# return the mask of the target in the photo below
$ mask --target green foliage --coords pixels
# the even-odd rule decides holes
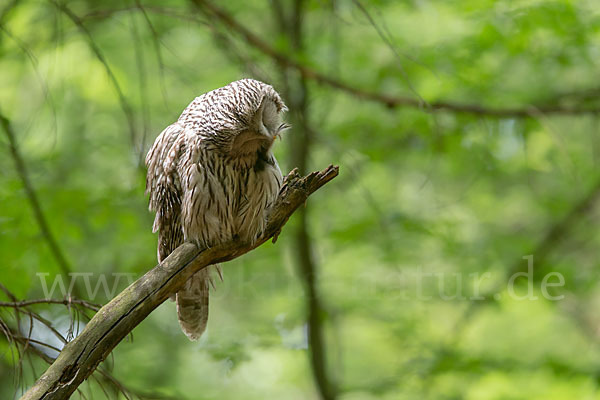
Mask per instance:
[[[290,40],[278,34],[278,22],[268,2],[235,1],[220,5],[272,47],[307,66],[363,90],[398,96],[502,108],[531,109],[530,118],[499,118],[406,107],[390,108],[309,80],[309,122],[315,133],[309,165],[315,169],[339,163],[341,176],[309,200],[310,236],[315,247],[329,371],[343,399],[597,399],[600,356],[596,307],[600,298],[598,212],[600,139],[597,113],[557,115],[536,112],[536,107],[598,108],[600,7],[596,1],[563,0],[308,2],[304,17],[304,53],[292,54]],[[133,2],[66,1],[104,57],[101,62],[83,30],[50,2],[23,0],[10,9],[0,3],[0,111],[11,119],[19,149],[48,224],[74,272],[93,273],[90,282],[94,289],[98,276],[130,273],[137,277],[156,264],[155,240],[144,190],[143,156],[154,138],[197,95],[243,77],[265,79],[282,91],[280,66],[237,34],[184,1],[141,1],[147,17]],[[108,362],[114,376],[131,388],[182,398],[317,398],[307,353],[304,291],[296,270],[292,219],[276,245],[268,244],[224,266],[225,282],[216,282],[207,335],[191,344],[179,330],[173,302],[166,302],[134,331],[134,340],[120,343]],[[21,299],[45,297],[38,273],[47,273],[48,285],[61,271],[37,223],[3,132],[0,136],[0,282]],[[0,398],[9,398],[20,391],[18,370],[23,367],[25,388],[46,366],[33,356],[36,375],[0,341]],[[518,279],[514,295],[508,285],[511,274],[526,270],[528,254],[535,256],[531,282],[536,300],[517,300],[529,290],[524,278]],[[541,286],[547,273],[562,273],[565,285],[547,289],[551,296],[565,296],[556,302],[545,298]],[[274,150],[284,170],[291,169],[289,139],[284,137]],[[68,311],[54,305],[35,308],[54,320]],[[132,111],[135,136],[130,131],[118,90]],[[92,380],[88,391],[102,398],[102,388]],[[11,309],[0,308],[0,318],[12,322]],[[93,301],[104,303],[110,299],[101,288]],[[480,293],[486,300],[469,300]],[[106,72],[114,74],[118,89]],[[125,277],[116,287],[125,288]]]

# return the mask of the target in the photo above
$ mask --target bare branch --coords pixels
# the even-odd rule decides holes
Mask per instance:
[[[188,13],[182,13],[175,9],[166,8],[147,5],[143,5],[143,9],[148,12],[173,18],[207,25],[206,22],[201,20],[195,16]],[[139,9],[138,5],[128,6],[128,7],[104,9],[105,10],[96,10],[80,16],[81,20],[83,21],[95,19],[104,19],[120,13],[134,11],[138,11]]]
[[[23,400],[40,399],[67,399],[110,353],[116,345],[157,307],[173,294],[177,292],[194,273],[210,265],[231,260],[252,250],[279,233],[293,212],[306,201],[311,194],[338,175],[338,167],[331,166],[321,171],[314,172],[301,178],[295,169],[289,174],[270,214],[266,230],[256,243],[246,243],[238,240],[206,249],[190,243],[185,243],[179,247],[160,264],[131,285],[98,311],[80,335],[66,345],[56,360],[22,398]]]
[[[529,253],[534,255],[537,266],[536,270],[539,274],[540,268],[546,260],[549,253],[559,245],[571,231],[572,226],[577,223],[590,212],[600,199],[600,179],[597,179],[588,192],[572,206],[568,213],[549,227],[546,232]],[[455,323],[452,332],[438,348],[439,355],[427,370],[426,375],[431,375],[432,371],[440,364],[437,359],[452,352],[464,333],[468,329],[470,320],[477,315],[477,311],[491,302],[497,301],[494,295],[501,293],[502,285],[498,284],[482,295],[485,301],[471,301]],[[507,270],[506,275],[510,276],[518,272],[524,272],[524,265],[528,268],[521,257]],[[568,309],[567,316],[575,321],[577,325],[583,326],[580,315]],[[582,330],[589,334],[590,330],[584,326]],[[596,328],[592,334],[597,335]]]
[[[402,64],[401,56],[399,52],[396,48],[391,40],[383,31],[375,21],[368,10],[367,10],[359,0],[353,0],[353,2],[357,8],[361,11],[381,39],[384,43],[392,52],[396,58],[398,63],[397,65],[403,79],[410,90],[417,98],[421,106],[429,107],[429,104],[424,100],[413,86]]]
[[[7,288],[1,283],[0,284],[0,290],[6,294],[12,301],[18,301],[15,295]]]
[[[9,344],[13,344],[21,356],[21,360],[27,352],[36,356],[51,365],[56,359],[42,351],[39,347],[48,348],[60,354],[61,349],[39,340],[33,339],[30,337],[23,336],[14,331],[6,325],[0,319],[0,329],[4,334]],[[128,399],[130,394],[137,398],[145,400],[171,400],[176,397],[166,396],[158,393],[146,392],[131,388],[125,385],[112,375],[109,371],[104,368],[98,368],[92,376],[98,383],[107,398],[110,398],[103,385],[101,379],[109,383],[116,391],[121,393]],[[18,346],[22,347],[22,354]],[[38,346],[30,346],[31,343]],[[177,398],[181,399],[183,397],[179,396]]]
[[[145,9],[141,4],[140,0],[135,0],[136,6],[142,14],[147,26],[150,32],[152,37],[152,41],[156,58],[157,63],[159,68],[159,80],[160,86],[165,104],[167,103],[167,93],[165,81],[165,67],[162,55],[161,48],[161,44],[160,37],[148,15]]]
[[[127,121],[130,134],[130,139],[132,147],[136,150],[137,142],[136,144],[137,136],[135,127],[134,116],[132,109],[125,96],[114,74],[102,52],[96,43],[88,29],[84,25],[82,19],[78,16],[69,8],[64,4],[56,0],[49,0],[52,4],[69,18],[77,27],[85,37],[91,50],[103,66],[117,94],[122,110],[124,113]]]
[[[530,253],[534,256],[538,271],[540,266],[545,263],[546,258],[551,251],[557,247],[560,243],[571,231],[572,226],[581,220],[600,200],[600,178],[598,178],[586,194],[578,200],[564,216],[551,225]],[[522,259],[518,259],[507,272],[509,276],[522,270],[524,264]]]
[[[30,351],[49,364],[53,364],[51,363],[54,362],[54,359],[36,347],[32,346],[28,346],[28,343],[39,342],[28,338],[21,336],[12,336],[12,339],[19,344],[23,346],[25,351]],[[49,346],[48,345],[40,341],[39,343],[45,347]],[[55,348],[54,350],[59,351],[61,350]]]
[[[69,341],[64,336],[53,327],[52,322],[44,318],[40,315],[26,308],[14,307],[15,313],[17,319],[17,323],[20,327],[20,318],[19,314],[24,314],[29,317],[30,321],[29,327],[33,327],[32,319],[36,320],[43,324],[48,330],[64,344],[65,344]]]
[[[131,388],[125,385],[103,368],[98,368],[96,372],[101,375],[104,379],[112,385],[128,399],[130,394],[140,399],[147,400],[172,400],[176,399],[180,400],[183,398],[180,396],[177,397],[167,396],[157,393],[145,392],[135,389]]]
[[[46,81],[43,77],[39,69],[38,61],[32,50],[28,47],[26,43],[17,36],[12,33],[6,26],[1,23],[2,17],[0,15],[0,31],[13,41],[18,48],[22,51],[29,61],[34,72],[39,82],[45,98],[48,102],[52,113],[52,133],[56,136],[57,128],[57,112],[51,91]]]
[[[72,269],[50,228],[44,213],[42,210],[39,199],[31,181],[24,161],[19,151],[11,121],[0,111],[0,124],[4,131],[9,143],[9,148],[18,174],[22,182],[36,221],[44,238],[48,245],[52,254],[60,269],[65,274],[69,274]],[[76,290],[75,286],[73,289]]]
[[[0,307],[4,307],[17,308],[26,307],[31,305],[44,304],[61,304],[67,306],[74,304],[80,305],[93,311],[98,311],[101,307],[101,305],[95,304],[84,300],[69,298],[71,299],[37,299],[20,301],[6,302],[0,302]]]
[[[474,104],[466,104],[443,100],[430,102],[428,106],[423,105],[419,99],[403,96],[394,96],[366,90],[358,88],[339,80],[321,73],[292,59],[287,55],[277,50],[242,25],[223,9],[205,0],[191,0],[194,4],[207,10],[216,18],[229,28],[242,36],[247,43],[271,58],[281,66],[298,71],[303,77],[345,92],[357,98],[378,102],[390,108],[407,107],[418,108],[424,111],[444,111],[500,118],[524,118],[535,117],[540,114],[572,115],[600,113],[600,107],[571,107],[556,105],[530,105],[521,107],[503,108],[492,108]]]

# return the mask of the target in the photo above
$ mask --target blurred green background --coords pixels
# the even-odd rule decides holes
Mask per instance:
[[[0,265],[1,301],[44,298],[44,289],[66,273],[87,273],[92,290],[105,275],[109,289],[121,290],[156,264],[156,240],[144,190],[143,158],[152,141],[198,95],[246,76],[266,81],[282,93],[290,109],[287,118],[294,126],[274,148],[284,173],[297,166],[307,171],[339,163],[341,175],[310,198],[306,209],[292,218],[275,245],[269,243],[224,266],[224,279],[212,294],[208,332],[193,344],[180,332],[173,302],[165,302],[121,344],[74,398],[281,399],[600,399],[599,232],[600,169],[600,3],[596,0],[227,1],[140,0],[132,1],[0,0],[0,112],[4,119],[0,138]],[[56,352],[38,344],[27,347],[7,338],[29,335],[27,309],[40,315],[66,336],[71,325],[88,321],[79,308],[41,304],[26,308],[0,307],[3,335],[0,345],[0,399],[18,398],[47,367],[39,352],[55,358]],[[81,274],[77,285],[80,295],[96,303],[105,303],[113,296],[101,287],[90,297]],[[34,324],[31,334],[38,341],[61,346],[44,325]],[[406,100],[392,107],[375,94]],[[119,393],[109,375],[126,387]],[[53,298],[64,298],[57,285]],[[530,271],[526,256],[534,256]]]

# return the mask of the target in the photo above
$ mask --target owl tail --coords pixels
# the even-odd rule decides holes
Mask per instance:
[[[206,328],[208,319],[209,307],[209,287],[210,277],[208,268],[204,268],[192,276],[186,283],[183,289],[176,293],[176,303],[179,322],[182,329],[189,339],[193,341],[198,339],[202,334]]]

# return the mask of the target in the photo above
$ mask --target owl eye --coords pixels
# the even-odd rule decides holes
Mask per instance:
[[[286,123],[281,123],[278,128],[277,130],[277,134],[279,134],[285,130],[286,130],[292,127],[290,125]]]

